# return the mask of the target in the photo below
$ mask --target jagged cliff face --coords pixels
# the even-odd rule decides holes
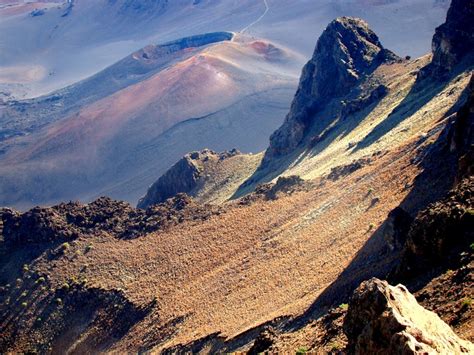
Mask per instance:
[[[312,123],[312,117],[314,113],[329,101],[347,94],[365,77],[381,64],[397,58],[393,53],[383,48],[376,34],[370,29],[365,21],[356,18],[342,17],[331,22],[318,40],[312,59],[307,63],[303,69],[298,89],[288,114],[283,125],[271,137],[267,157],[283,155],[291,151],[301,143]]]
[[[216,154],[211,151],[204,151],[202,152],[193,152],[185,156],[181,159],[150,187],[146,194],[138,203],[138,208],[147,208],[148,206],[162,202],[180,192],[188,193],[197,186],[198,181],[200,178],[203,171],[201,161],[207,159]]]
[[[437,28],[433,38],[432,47],[433,53],[432,66],[434,74],[442,76],[448,72],[465,57],[472,54],[472,50],[474,47],[474,1],[470,0],[453,0],[449,9],[445,23]]]
[[[205,149],[187,154],[182,158],[153,184],[151,185],[146,194],[138,203],[138,208],[146,208],[152,205],[163,202],[179,193],[185,193],[202,203],[218,203],[228,199],[235,188],[243,182],[253,172],[260,161],[260,155],[241,154],[238,150],[235,149],[218,153],[209,149]]]

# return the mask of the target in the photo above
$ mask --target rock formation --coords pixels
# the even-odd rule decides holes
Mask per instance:
[[[319,38],[313,56],[303,69],[298,89],[288,114],[283,125],[271,136],[267,157],[283,155],[293,150],[304,138],[307,131],[311,126],[313,114],[329,101],[347,94],[355,87],[358,82],[381,64],[398,58],[393,53],[383,48],[376,34],[369,28],[367,23],[361,19],[342,17],[331,22]]]
[[[474,0],[453,0],[447,14],[446,22],[437,28],[432,43],[433,57],[431,67],[434,75],[442,77],[453,69],[454,66],[459,63],[462,59],[468,55],[472,55],[474,46]]]
[[[450,144],[450,150],[458,155],[459,159],[458,166],[458,181],[466,176],[472,176],[474,173],[474,74],[471,74],[471,79],[467,91],[467,101],[456,114],[454,123],[451,131]]]
[[[349,309],[344,324],[344,329],[349,341],[348,347],[349,353],[362,354],[409,354],[436,353],[451,354],[472,353],[474,349],[473,344],[458,337],[447,324],[442,321],[436,314],[425,309],[417,303],[416,299],[403,285],[391,286],[386,282],[374,278],[362,283],[354,293],[349,304]]]
[[[186,155],[173,166],[153,184],[149,188],[145,196],[139,200],[137,207],[144,209],[154,204],[163,202],[179,193],[189,193],[198,186],[198,182],[205,174],[205,163],[211,159],[218,160],[222,160],[240,154],[236,149],[229,152],[217,153],[208,149],[197,152],[192,152]]]
[[[9,209],[0,209],[0,219],[3,224],[3,236],[8,247],[19,247],[29,243],[58,242],[71,240],[83,235],[89,235],[97,233],[106,232],[120,238],[132,238],[162,229],[190,219],[196,220],[205,219],[220,211],[220,207],[198,204],[185,194],[178,194],[163,203],[153,205],[146,210],[136,209],[125,202],[113,200],[104,196],[89,204],[84,205],[77,202],[64,203],[51,207],[36,207],[24,213]]]
[[[410,226],[401,261],[396,273],[397,279],[407,279],[440,266],[448,266],[454,260],[458,259],[458,255],[463,249],[467,249],[474,240],[474,177],[464,179],[444,200],[429,205],[425,210],[421,211]]]

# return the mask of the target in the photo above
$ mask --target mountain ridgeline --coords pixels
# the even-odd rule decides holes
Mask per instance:
[[[270,145],[266,153],[266,160],[286,154],[302,143],[313,126],[312,118],[317,111],[330,102],[347,95],[369,74],[382,64],[400,60],[395,54],[383,47],[375,33],[369,28],[367,23],[361,19],[341,17],[335,20],[329,25],[318,40],[313,56],[303,69],[298,89],[288,114],[283,125],[270,138]]]
[[[38,207],[23,213],[7,208],[0,209],[0,352],[87,353],[150,352],[168,354],[195,353],[300,353],[312,352],[361,354],[374,353],[445,353],[468,354],[474,352],[474,310],[472,303],[474,260],[474,119],[473,0],[452,0],[445,23],[435,30],[432,53],[416,59],[401,58],[384,47],[364,20],[343,16],[331,22],[318,40],[314,54],[303,69],[296,94],[282,126],[271,135],[268,149],[260,154],[245,154],[235,150],[218,153],[207,148],[187,154],[153,183],[136,207],[104,197],[88,204],[72,202],[50,207]],[[155,48],[135,53],[142,61],[152,59]]]

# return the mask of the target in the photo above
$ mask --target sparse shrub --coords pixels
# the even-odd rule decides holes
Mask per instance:
[[[45,282],[45,278],[43,277],[39,277],[35,282],[36,284]]]
[[[23,272],[28,272],[29,270],[29,268],[27,264],[24,264],[23,267]]]
[[[369,226],[369,231],[374,229],[375,228],[375,224],[374,223],[370,223]]]
[[[339,309],[340,307],[342,310],[346,310],[348,309],[348,305],[347,303],[343,303],[339,305]]]
[[[93,244],[91,243],[87,245],[86,244],[85,251],[86,253],[92,250],[93,248]]]
[[[368,196],[369,195],[373,193],[373,188],[369,188],[367,192]]]
[[[55,301],[58,305],[61,305],[63,303],[61,298],[56,298]]]
[[[461,303],[461,307],[462,309],[466,309],[470,307],[472,304],[472,299],[468,297],[466,298],[464,298]]]
[[[342,350],[343,346],[337,342],[334,342],[330,344],[331,352],[338,352]]]
[[[63,284],[61,288],[62,290],[67,291],[70,289],[70,285],[66,282],[64,283]]]
[[[471,251],[474,251],[474,243],[471,243],[470,246]]]
[[[308,349],[305,347],[301,347],[296,350],[296,355],[302,355],[307,353]]]
[[[64,252],[65,251],[69,249],[70,248],[70,244],[67,242],[66,242],[62,244],[61,243],[60,250]]]

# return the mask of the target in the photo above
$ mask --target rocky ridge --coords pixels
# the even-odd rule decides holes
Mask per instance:
[[[220,207],[207,205],[200,205],[184,194],[178,194],[162,203],[153,205],[145,210],[132,208],[128,203],[103,197],[89,204],[84,205],[78,202],[63,203],[52,207],[37,207],[23,213],[10,209],[0,209],[0,218],[3,223],[3,235],[6,245],[13,247],[21,247],[27,244],[36,243],[70,241],[81,236],[102,233],[108,233],[118,238],[133,238],[170,227],[186,220],[203,220],[222,211]]]
[[[365,77],[372,72],[381,64],[399,59],[396,55],[383,47],[375,33],[370,29],[365,21],[356,18],[342,17],[330,23],[318,40],[313,56],[303,69],[298,89],[288,114],[283,125],[270,136],[270,145],[266,153],[266,160],[289,153],[302,142],[312,125],[312,117],[315,112],[332,100],[348,94]],[[364,101],[371,100],[383,94],[384,90],[380,87]],[[353,107],[349,107],[345,110],[353,110]]]
[[[203,149],[205,150],[192,152],[186,155],[174,165],[153,184],[149,188],[145,196],[139,200],[137,207],[144,209],[154,204],[163,202],[167,199],[174,196],[179,193],[186,193],[192,196],[194,191],[198,186],[200,182],[207,174],[208,164],[218,162],[242,154],[237,150],[232,150],[228,152],[217,153],[208,149]]]
[[[216,352],[231,343],[234,349],[264,352],[270,346],[271,350],[284,349],[284,337],[303,328],[307,342],[288,348],[292,352],[305,353],[307,350],[343,351],[345,343],[329,343],[335,341],[348,342],[347,352],[366,353],[406,352],[407,353],[444,351],[449,353],[472,352],[472,344],[458,338],[451,329],[433,314],[420,307],[404,286],[390,287],[386,282],[374,279],[365,282],[355,292],[349,305],[343,304],[325,314],[311,313],[312,307],[301,318],[285,323],[278,317],[268,322],[276,327],[263,327],[262,320],[267,321],[271,316],[257,317],[253,314],[262,310],[262,304],[276,293],[287,294],[293,291],[287,286],[296,278],[298,282],[292,285],[302,289],[302,293],[291,297],[318,297],[313,288],[323,285],[329,289],[344,277],[344,265],[340,273],[333,278],[326,276],[331,272],[331,264],[310,264],[322,252],[325,259],[333,258],[332,263],[344,263],[344,258],[359,258],[369,243],[377,244],[380,234],[389,234],[393,243],[383,241],[385,249],[391,250],[405,244],[409,252],[416,251],[429,263],[445,258],[446,251],[459,258],[459,250],[444,242],[449,239],[449,230],[443,229],[445,221],[454,230],[461,231],[462,247],[469,249],[461,254],[472,253],[466,240],[473,237],[469,234],[472,184],[465,179],[452,195],[420,212],[413,223],[410,215],[398,207],[387,215],[391,222],[378,234],[377,227],[371,224],[360,245],[350,244],[362,229],[344,235],[342,229],[333,229],[327,239],[317,239],[331,226],[314,224],[305,239],[299,239],[304,232],[304,224],[324,219],[333,225],[351,228],[357,220],[338,220],[341,214],[358,214],[365,224],[368,216],[377,218],[376,214],[369,214],[373,209],[386,216],[389,210],[379,207],[385,203],[394,203],[393,201],[384,201],[373,194],[372,187],[378,183],[379,193],[391,188],[391,181],[398,180],[400,184],[414,177],[405,171],[413,169],[415,151],[406,149],[402,152],[409,156],[401,165],[389,165],[385,173],[373,169],[370,184],[359,186],[364,180],[348,179],[378,161],[380,157],[371,157],[368,161],[358,160],[333,171],[333,179],[328,178],[324,188],[316,191],[321,194],[327,191],[340,199],[338,188],[346,195],[355,196],[355,204],[341,204],[334,215],[324,215],[324,211],[341,202],[329,199],[319,206],[310,204],[324,196],[313,194],[304,195],[312,190],[296,176],[280,177],[276,184],[263,185],[253,194],[265,197],[249,206],[234,204],[231,210],[223,216],[229,227],[226,229],[219,219],[211,219],[207,229],[193,230],[191,223],[175,230],[171,228],[165,239],[155,233],[136,240],[116,241],[114,238],[104,241],[105,247],[100,246],[91,253],[77,255],[74,249],[52,264],[44,259],[39,263],[42,268],[32,264],[21,269],[21,261],[17,261],[16,272],[23,272],[26,281],[32,284],[31,275],[36,270],[44,272],[45,264],[51,278],[59,284],[64,281],[57,276],[61,271],[67,270],[62,276],[64,278],[78,273],[84,267],[79,260],[97,263],[87,276],[93,279],[100,272],[105,278],[96,278],[95,282],[105,283],[109,288],[125,285],[127,292],[142,300],[144,294],[159,298],[156,310],[161,315],[168,311],[173,318],[150,318],[146,322],[135,324],[132,331],[119,340],[121,348],[92,347],[93,350],[118,351],[132,349],[160,351],[170,345],[169,352],[196,348],[199,352]],[[433,311],[443,309],[443,305],[449,302],[458,304],[472,289],[471,268],[464,265],[451,272],[442,282],[433,281],[423,295],[426,307],[431,303]],[[41,224],[54,231],[46,233],[46,242],[65,227],[62,224],[56,228],[51,220],[74,225],[79,231],[82,227],[99,233],[110,228],[109,222],[115,224],[114,213],[104,219],[84,211],[88,222],[77,225],[76,212],[72,211],[73,219],[56,211],[45,211],[45,217],[39,218]],[[463,135],[452,138],[456,145],[454,149],[464,156],[471,146],[471,141]],[[5,296],[15,295],[15,305],[19,308],[23,299],[18,289],[13,290],[15,276],[6,272],[10,286]],[[26,249],[34,239],[22,233],[31,224],[25,223],[18,236],[11,239]],[[6,231],[18,226],[22,216],[11,211],[4,212],[7,215]],[[222,308],[209,317],[196,318],[195,323],[186,323],[195,313],[213,313],[216,308],[216,302],[209,307],[208,301],[218,299]],[[286,261],[285,268],[276,269],[281,273],[277,276],[263,273],[279,265],[271,264],[274,260]],[[377,259],[376,248],[365,255],[364,265],[380,267],[371,261]],[[453,320],[468,326],[472,312]],[[199,166],[190,166],[192,180],[197,170],[198,182],[203,173]],[[386,194],[387,200],[400,201],[400,193]],[[189,307],[178,308],[179,301],[196,302]],[[454,118],[465,117],[467,121],[458,127],[468,127],[471,115],[460,115]],[[470,299],[463,300],[461,308],[465,311],[470,309]],[[277,316],[289,308],[266,310]],[[181,210],[181,197],[187,201],[183,195],[177,195],[177,206],[172,208]],[[245,238],[252,234],[258,236],[247,244],[243,244]],[[196,263],[212,263],[208,269],[196,267]],[[324,279],[313,278],[318,270],[323,270]],[[233,325],[245,317],[246,324],[240,328]],[[141,215],[146,212],[130,208],[129,212]],[[293,274],[284,280],[281,277],[295,270],[299,275]],[[445,296],[435,290],[441,283]],[[433,244],[425,228],[435,235]],[[346,337],[342,335],[342,319],[344,318]],[[232,310],[245,302],[246,309]],[[337,253],[328,252],[336,242]],[[254,263],[257,258],[262,260],[263,268]],[[295,214],[295,219],[285,219],[286,214]],[[400,224],[410,224],[411,229],[400,228]],[[188,273],[195,272],[199,276],[186,278]],[[174,288],[166,283],[176,282],[180,286]],[[283,307],[296,300],[285,299]],[[204,253],[194,258],[191,257],[197,248],[198,253]],[[188,338],[172,339],[185,333]],[[117,318],[107,318],[106,321],[116,323]],[[273,282],[278,282],[274,288],[266,287]],[[300,346],[311,343],[311,350]],[[302,269],[301,264],[309,264],[310,268]],[[469,165],[461,174],[469,174]],[[223,318],[230,323],[217,323]],[[279,246],[288,242],[286,250]],[[350,190],[342,185],[351,183]],[[225,261],[222,264],[215,262],[221,258]],[[293,259],[283,259],[288,253]],[[382,257],[391,257],[393,253],[382,255]],[[405,191],[411,186],[405,182]],[[233,304],[227,299],[236,298]],[[205,288],[215,283],[215,288]],[[4,311],[7,317],[11,315],[9,311]],[[360,203],[356,199],[361,198],[365,203]],[[420,269],[413,269],[420,276]],[[258,268],[259,274],[251,274]],[[220,279],[216,276],[224,270]],[[232,340],[231,334],[239,334]],[[359,110],[356,100],[354,109]],[[130,207],[120,206],[126,211]],[[364,213],[358,213],[368,206]],[[330,190],[332,184],[337,188]],[[443,140],[448,136],[440,135]],[[404,171],[399,177],[397,172]],[[230,332],[224,332],[234,326]],[[263,330],[258,337],[258,330]],[[293,210],[287,205],[295,206]]]

